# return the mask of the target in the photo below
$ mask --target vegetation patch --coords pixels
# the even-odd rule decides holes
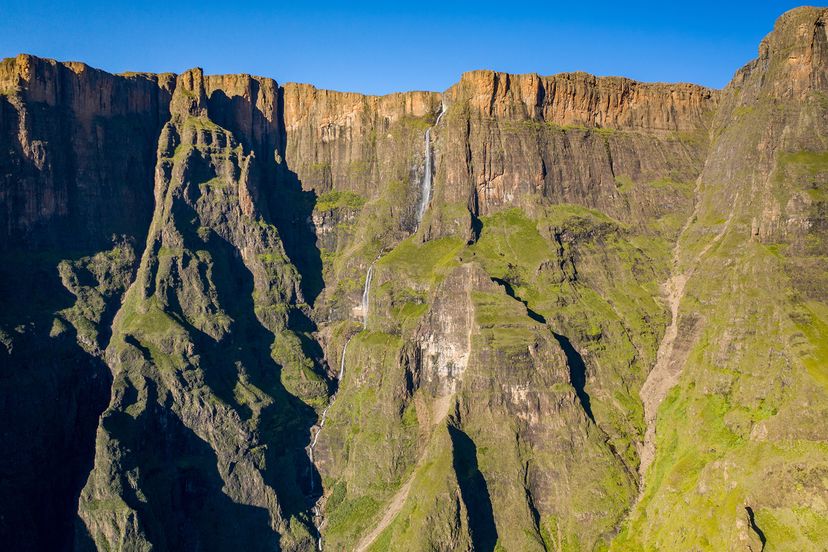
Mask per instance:
[[[365,198],[353,192],[347,191],[339,191],[333,190],[319,195],[316,201],[315,208],[316,212],[324,213],[339,209],[344,209],[358,210],[362,208],[366,202]]]

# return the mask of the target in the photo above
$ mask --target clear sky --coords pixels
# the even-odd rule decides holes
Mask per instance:
[[[474,69],[491,69],[516,73],[535,72],[545,75],[566,71],[581,70],[600,75],[621,75],[645,81],[686,81],[722,88],[740,66],[756,56],[759,41],[770,31],[777,16],[800,3],[778,0],[678,2],[507,0],[389,2],[373,1],[235,0],[101,1],[74,1],[0,0],[0,58],[23,52],[63,60],[77,60],[113,72],[130,71],[179,72],[198,65],[208,73],[248,73],[271,77],[280,82],[306,82],[325,88],[377,94],[416,89],[443,90],[458,80],[462,72]]]

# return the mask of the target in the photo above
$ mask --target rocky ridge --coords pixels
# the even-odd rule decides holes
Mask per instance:
[[[82,65],[21,56],[0,63],[0,142],[9,153],[0,162],[2,229],[0,291],[8,305],[0,319],[5,358],[0,378],[5,450],[17,450],[0,463],[0,536],[17,549],[314,549],[321,534],[325,549],[614,550],[818,546],[825,541],[824,447],[826,288],[825,267],[826,9],[804,8],[783,15],[752,61],[720,92],[689,84],[648,84],[576,73],[545,77],[473,71],[444,93],[416,92],[377,97],[334,92],[244,75],[111,75]],[[433,148],[432,197],[421,225],[417,220],[428,128]],[[367,313],[361,308],[368,266],[374,266]],[[317,433],[312,463],[304,450]]]

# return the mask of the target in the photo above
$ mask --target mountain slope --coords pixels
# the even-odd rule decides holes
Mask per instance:
[[[696,213],[679,240],[674,274],[682,274],[684,292],[678,298],[677,341],[664,364],[675,387],[665,395],[656,420],[656,456],[647,476],[644,496],[618,549],[658,549],[666,546],[761,550],[763,546],[793,550],[820,549],[828,542],[825,477],[827,379],[825,350],[826,298],[825,186],[828,181],[826,150],[828,135],[828,59],[827,10],[811,8],[786,13],[760,47],[760,58],[741,69],[723,93],[722,104],[713,126],[711,150],[699,181]],[[658,527],[647,521],[658,517]]]
[[[826,282],[825,207],[828,44],[825,9],[803,8],[783,15],[753,61],[722,92],[688,84],[653,84],[574,73],[548,77],[473,71],[444,93],[415,92],[372,98],[242,75],[111,75],[77,64],[20,56],[0,64],[0,141],[9,154],[0,159],[2,338],[5,348],[0,387],[5,457],[0,465],[0,536],[15,549],[223,550],[242,547],[254,549],[465,550],[817,549],[828,541],[825,534]],[[427,191],[431,198],[421,219],[417,208]]]

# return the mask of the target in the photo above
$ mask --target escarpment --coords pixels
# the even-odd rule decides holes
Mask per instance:
[[[703,542],[712,548],[755,547],[755,529],[784,523],[781,519],[798,519],[783,532],[766,536],[766,545],[786,549],[818,549],[828,542],[824,528],[825,510],[818,505],[796,513],[799,504],[825,500],[826,492],[812,478],[825,470],[824,453],[826,434],[822,422],[826,407],[824,308],[826,297],[825,189],[828,182],[825,145],[828,132],[828,106],[825,102],[828,43],[825,8],[805,8],[785,13],[759,47],[759,58],[742,68],[722,93],[722,104],[714,119],[711,147],[699,179],[696,209],[676,245],[674,275],[682,278],[683,293],[673,299],[677,314],[675,343],[651,373],[664,381],[642,396],[650,423],[655,423],[655,456],[646,476],[647,485],[627,533],[617,542],[618,550],[670,542],[681,548]],[[685,512],[709,511],[711,515],[707,523],[695,523]],[[659,528],[646,521],[656,511],[662,512]],[[739,518],[736,508],[752,511],[749,523]],[[674,489],[693,488],[679,498]]]
[[[22,55],[3,61],[0,67],[0,105],[3,139],[9,150],[3,157],[3,249],[28,243],[44,247],[100,248],[112,234],[138,234],[145,233],[152,207],[151,176],[154,164],[155,143],[161,127],[168,118],[172,75],[144,75],[114,76],[79,63],[61,63]]]
[[[465,74],[459,83],[446,92],[447,102],[453,106],[438,151],[444,152],[438,179],[445,186],[439,191],[446,202],[468,203],[475,214],[485,214],[513,204],[528,208],[538,195],[553,203],[573,203],[600,210],[627,223],[638,224],[651,217],[659,217],[678,208],[675,192],[660,198],[634,188],[633,183],[663,182],[673,186],[692,182],[697,177],[705,155],[709,125],[718,102],[718,92],[693,85],[644,84],[620,78],[601,78],[579,73],[543,77],[479,71]]]
[[[825,479],[828,308],[825,234],[828,39],[825,8],[803,8],[784,14],[750,63],[721,92],[690,84],[652,84],[574,72],[546,77],[473,70],[446,91],[364,96],[246,75],[205,75],[197,68],[178,75],[110,74],[82,65],[21,56],[0,62],[0,342],[0,413],[4,420],[0,466],[0,541],[10,549],[227,550],[547,550],[736,549],[760,545],[791,550],[818,549],[828,542]]]
[[[2,434],[2,449],[15,452],[0,459],[2,506],[0,529],[8,546],[21,549],[64,549],[70,546],[77,509],[77,498],[94,457],[94,436],[99,417],[109,400],[111,374],[101,356],[120,297],[134,276],[134,249],[142,250],[153,207],[152,178],[157,137],[168,114],[170,79],[163,75],[114,76],[79,64],[62,64],[29,56],[20,56],[0,63],[0,222],[2,226],[0,280],[3,355],[0,412],[6,421]]]
[[[312,525],[298,515],[304,508],[301,478],[310,467],[300,454],[313,411],[306,403],[326,393],[326,385],[312,358],[302,350],[303,335],[289,320],[302,317],[298,274],[288,261],[264,199],[265,171],[257,167],[257,146],[269,143],[266,125],[249,116],[257,112],[265,123],[272,89],[242,77],[238,102],[228,114],[214,93],[198,69],[179,76],[171,104],[171,119],[160,132],[155,179],[155,210],[140,268],[117,316],[106,355],[113,372],[113,398],[100,423],[97,439],[101,451],[80,500],[80,515],[95,545],[116,549],[127,526],[131,530],[131,546],[182,549],[204,540],[218,548],[313,548]],[[237,134],[256,146],[247,151],[233,133],[213,122],[213,118],[249,132]],[[138,480],[128,480],[118,467],[138,466]],[[216,516],[233,521],[216,525]],[[279,419],[292,420],[288,426],[277,423]],[[149,500],[137,499],[139,491]]]

